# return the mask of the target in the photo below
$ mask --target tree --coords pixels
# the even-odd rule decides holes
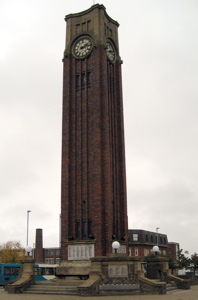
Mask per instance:
[[[197,253],[193,253],[195,254],[191,255],[191,260],[190,258],[191,266],[191,268],[192,266],[194,270],[194,274],[197,268],[198,270],[198,254]]]
[[[23,247],[21,245],[19,241],[10,241],[2,245],[0,245],[0,263],[20,263],[22,259],[23,260],[25,256],[25,252]]]
[[[189,267],[191,262],[190,258],[189,258],[184,254],[188,254],[188,251],[186,251],[183,253],[182,254],[183,250],[182,248],[178,253],[178,258],[179,268],[184,269],[182,268],[187,268]]]

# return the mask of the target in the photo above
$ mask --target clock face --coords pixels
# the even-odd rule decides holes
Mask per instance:
[[[73,51],[74,55],[78,58],[83,58],[85,57],[91,52],[92,48],[92,43],[90,38],[86,36],[84,37],[82,37],[77,40],[74,45]]]
[[[108,59],[112,62],[116,61],[115,60],[116,55],[115,53],[115,49],[113,45],[110,41],[107,41],[106,46],[106,52]]]

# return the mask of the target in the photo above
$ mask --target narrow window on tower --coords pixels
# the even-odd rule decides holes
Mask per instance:
[[[80,28],[81,30],[80,25],[81,24],[76,24],[76,32],[77,34],[80,33]]]
[[[78,75],[76,75],[76,89],[78,90],[80,87],[80,76]]]
[[[86,79],[85,74],[86,73],[82,73],[81,78],[81,87],[84,88],[85,88]]]
[[[90,31],[91,20],[88,20],[87,23],[87,31]]]
[[[87,87],[90,87],[91,85],[91,73],[89,70],[87,73]]]
[[[92,222],[90,219],[88,222],[88,236],[91,240],[92,239],[94,238],[92,228]]]
[[[83,234],[83,239],[86,239],[87,235],[87,225],[86,221],[83,221],[83,229],[82,236]]]
[[[87,24],[88,23],[84,22],[82,24],[82,31],[87,31]]]
[[[80,239],[80,223],[78,220],[76,223],[76,239]]]

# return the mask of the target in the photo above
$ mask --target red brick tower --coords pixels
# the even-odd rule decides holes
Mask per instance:
[[[125,167],[124,133],[122,91],[121,60],[119,55],[118,34],[118,28],[119,24],[108,16],[103,5],[96,4],[89,9],[83,12],[67,15],[65,19],[67,23],[66,45],[63,60],[64,66],[63,89],[62,161],[61,215],[61,253],[62,261],[75,260],[88,260],[93,256],[105,256],[112,253],[112,243],[116,238],[122,245],[122,251],[127,253],[128,232]]]

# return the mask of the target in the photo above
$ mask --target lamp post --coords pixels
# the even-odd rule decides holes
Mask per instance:
[[[158,230],[161,228],[157,227],[156,229],[157,237],[157,247],[158,245]]]
[[[26,246],[28,246],[28,238],[29,224],[29,214],[31,211],[32,210],[28,210],[27,213],[27,239]]]
[[[158,230],[161,228],[157,227],[156,230],[156,245],[154,246],[153,247],[151,251],[156,255],[158,255],[160,252],[158,244]]]

